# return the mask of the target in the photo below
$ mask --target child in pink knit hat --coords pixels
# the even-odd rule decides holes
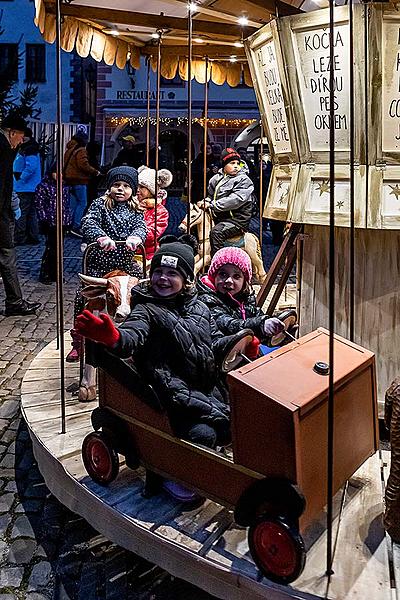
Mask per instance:
[[[219,329],[224,335],[229,335],[237,332],[245,328],[250,328],[262,343],[284,330],[284,323],[275,317],[269,318],[256,304],[255,294],[250,285],[252,274],[251,260],[245,251],[236,247],[224,247],[216,252],[211,262],[208,273],[200,278],[198,282],[199,298],[209,307]]]

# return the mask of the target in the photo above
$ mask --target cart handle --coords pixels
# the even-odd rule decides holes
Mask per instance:
[[[139,244],[135,250],[136,251],[132,251],[134,257],[137,255],[141,255],[141,259],[143,267],[143,274],[145,279],[147,276],[147,272],[146,253],[145,248],[143,244]],[[100,249],[99,245],[98,245],[97,241],[88,244],[85,249],[83,255],[82,263],[83,273],[86,274],[88,256],[95,246],[96,248]],[[116,245],[126,245],[126,240],[115,240]]]

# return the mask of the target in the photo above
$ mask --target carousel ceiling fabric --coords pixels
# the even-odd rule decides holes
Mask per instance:
[[[140,69],[140,47],[116,37],[105,34],[87,22],[73,17],[65,16],[62,21],[61,32],[61,48],[68,53],[75,49],[79,56],[84,57],[90,56],[98,62],[103,61],[108,65],[114,65],[123,70],[128,60],[133,68]],[[218,85],[223,85],[226,81],[232,88],[241,83],[243,70],[243,79],[247,86],[253,86],[248,66],[239,62],[234,62],[213,60],[209,62],[208,79]],[[35,0],[36,13],[35,22],[46,42],[55,43],[56,33],[55,14],[46,11],[44,0]],[[165,53],[162,57],[161,64],[161,75],[167,79],[173,79],[177,73],[186,81],[188,77],[188,60],[186,56],[178,56]],[[198,82],[204,84],[206,79],[205,59],[193,58],[192,63],[192,78]],[[155,72],[157,65],[157,56],[150,56],[151,66]],[[186,47],[182,47],[182,52],[186,52]]]

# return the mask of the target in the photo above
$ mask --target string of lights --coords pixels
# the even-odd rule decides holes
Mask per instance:
[[[257,121],[257,119],[241,118],[208,118],[208,126],[213,128],[226,127],[236,128],[249,126]],[[112,116],[107,118],[111,125],[115,127],[125,124],[134,125],[142,127],[147,123],[147,116]],[[164,125],[168,126],[175,125],[179,126],[183,124],[187,124],[188,120],[186,116],[180,116],[175,118],[167,117],[160,117],[159,122]],[[203,128],[205,119],[203,117],[192,117],[192,123],[199,123]],[[150,116],[149,120],[152,126],[156,126],[156,121],[155,117]]]

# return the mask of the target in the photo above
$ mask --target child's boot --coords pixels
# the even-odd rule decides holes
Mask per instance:
[[[77,333],[75,329],[71,329],[70,332],[72,340],[71,342],[72,348],[66,357],[66,362],[78,362],[82,356],[83,350],[83,340],[81,334]]]

